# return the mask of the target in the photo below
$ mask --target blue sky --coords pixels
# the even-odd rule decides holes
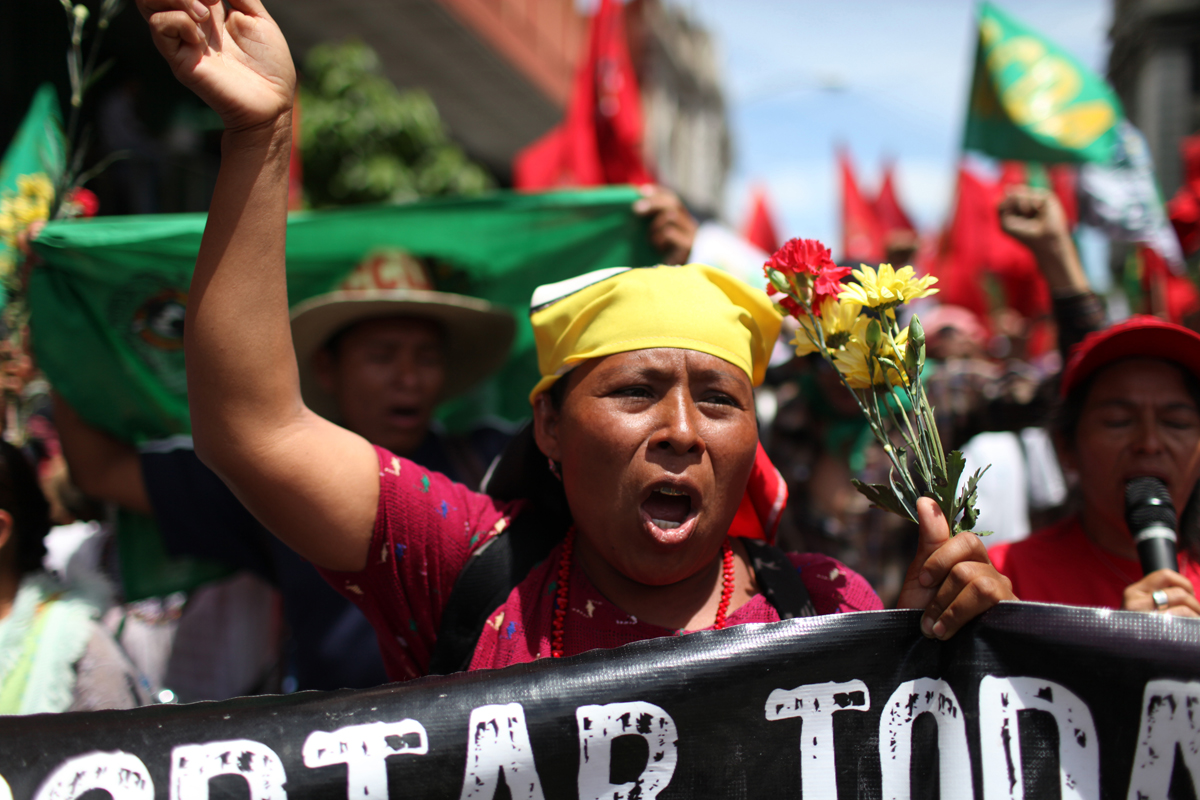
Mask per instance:
[[[736,162],[728,185],[725,214],[737,226],[745,215],[749,185],[764,182],[774,203],[780,235],[820,238],[837,251],[840,232],[834,147],[844,142],[853,154],[860,182],[870,192],[877,187],[883,158],[895,159],[900,199],[922,229],[940,226],[951,200],[975,40],[974,3],[944,0],[674,0],[706,25],[716,40],[723,65]],[[1103,74],[1108,52],[1109,0],[998,0],[1001,7],[1049,37]]]

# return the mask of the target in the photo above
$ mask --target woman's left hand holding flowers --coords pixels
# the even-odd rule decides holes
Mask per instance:
[[[921,624],[922,632],[928,637],[944,640],[954,635],[963,625],[1004,600],[1015,600],[1010,581],[994,568],[979,537],[967,531],[951,537],[946,519],[936,502],[928,498],[918,500],[919,542],[918,551],[908,569],[898,602],[900,608],[925,609]]]

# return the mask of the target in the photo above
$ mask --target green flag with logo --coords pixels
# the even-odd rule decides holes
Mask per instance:
[[[438,289],[476,296],[511,309],[518,319],[518,333],[508,365],[493,379],[443,411],[451,426],[490,413],[515,421],[529,415],[528,393],[538,377],[532,331],[527,322],[528,302],[534,287],[602,267],[656,264],[659,256],[649,245],[644,221],[633,214],[630,206],[639,195],[631,187],[609,187],[592,190],[535,194],[501,193],[478,199],[432,200],[408,205],[360,207],[293,214],[289,221],[287,243],[289,301],[294,304],[331,289],[367,255],[382,248],[398,248],[427,261]],[[58,391],[91,423],[130,443],[190,433],[181,335],[189,281],[206,219],[204,214],[103,218],[49,223],[34,245],[45,261],[32,275],[30,293],[33,339],[38,362]]]
[[[630,187],[607,187],[592,190],[534,194],[502,193],[475,199],[434,200],[399,206],[360,207],[295,214],[289,219],[287,245],[288,300],[294,304],[331,289],[369,254],[383,248],[402,249],[430,265],[437,289],[481,297],[510,309],[518,319],[518,333],[508,363],[494,378],[440,410],[452,430],[490,413],[513,421],[529,416],[528,392],[538,379],[535,347],[527,313],[533,287],[603,267],[651,265],[659,259],[649,244],[645,221],[630,211],[638,192]],[[88,423],[132,444],[190,433],[182,339],[189,284],[206,217],[196,214],[100,218],[49,223],[34,245],[44,262],[33,271],[30,288],[31,326],[36,358],[53,385]],[[167,557],[151,521],[126,514],[118,523],[126,597],[132,599],[188,589],[219,574],[212,564]]]
[[[982,152],[1000,159],[1043,162],[1109,162],[1118,139],[1114,126],[1123,116],[1121,104],[1109,85],[1062,48],[987,1],[980,6],[978,40],[963,148]]]

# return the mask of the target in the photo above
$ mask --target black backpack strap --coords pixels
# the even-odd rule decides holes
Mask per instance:
[[[564,538],[566,530],[562,524],[534,507],[528,507],[516,515],[509,527],[488,541],[472,555],[457,579],[444,609],[429,669],[429,674],[449,674],[467,669],[488,617],[505,602],[512,591],[549,553]]]
[[[800,574],[783,551],[761,540],[742,538],[741,542],[749,556],[759,589],[784,620],[817,615],[806,586]]]

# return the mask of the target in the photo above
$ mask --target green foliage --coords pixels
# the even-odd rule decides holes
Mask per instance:
[[[382,202],[404,202],[423,197],[479,194],[493,188],[493,180],[483,168],[470,161],[458,146],[448,138],[434,103],[423,90],[399,91],[382,73],[378,55],[363,43],[353,40],[338,44],[315,46],[305,61],[301,94],[301,146],[306,197],[313,207]]]

